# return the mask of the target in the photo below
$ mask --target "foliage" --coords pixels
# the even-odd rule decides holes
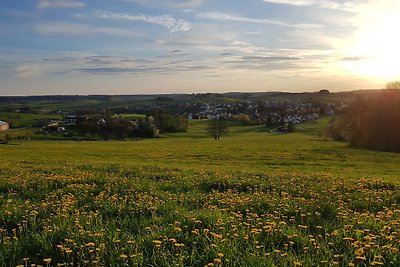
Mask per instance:
[[[170,132],[186,132],[186,131],[188,127],[188,121],[185,117],[181,116],[174,116],[167,114],[158,112],[153,115],[155,124],[160,131],[161,133]]]
[[[208,122],[208,126],[206,130],[207,134],[211,135],[215,140],[220,140],[222,137],[222,135],[228,132],[228,127],[226,121],[222,119],[210,119]]]
[[[158,137],[158,130],[153,122],[153,118],[149,116],[145,118],[141,118],[137,121],[132,121],[128,119],[121,117],[116,118],[110,117],[93,117],[83,122],[78,126],[81,132],[86,133],[93,137],[101,137],[105,140],[114,139],[121,139],[141,137]]]
[[[400,91],[386,90],[379,95],[373,98],[360,98],[355,101],[341,118],[333,120],[328,128],[327,133],[336,140],[345,140],[356,146],[377,150],[396,152],[400,152]]]

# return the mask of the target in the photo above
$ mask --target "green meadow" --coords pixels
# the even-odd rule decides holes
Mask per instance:
[[[328,119],[317,122],[299,125],[295,133],[279,134],[271,132],[263,126],[230,125],[230,133],[217,142],[205,135],[206,121],[192,122],[187,133],[163,134],[160,138],[122,141],[89,141],[13,140],[9,145],[0,145],[0,266],[400,266],[400,154],[370,151],[351,148],[345,143],[323,139],[320,134]]]

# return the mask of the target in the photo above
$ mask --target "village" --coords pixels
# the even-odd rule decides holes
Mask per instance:
[[[237,121],[247,125],[264,125],[272,131],[283,132],[292,131],[294,125],[315,120],[323,116],[332,116],[344,109],[348,106],[340,102],[332,103],[323,103],[319,101],[307,101],[293,100],[283,101],[248,99],[237,99],[237,101],[220,101],[214,98],[206,100],[195,97],[197,101],[190,101],[177,98],[156,96],[153,100],[139,105],[109,107],[105,105],[100,108],[65,110],[56,110],[46,109],[36,110],[29,108],[13,110],[13,114],[21,114],[36,113],[41,114],[40,118],[33,119],[31,125],[25,125],[36,130],[36,134],[41,134],[46,136],[57,135],[66,138],[80,136],[95,135],[94,128],[115,127],[121,127],[121,121],[131,132],[141,127],[147,129],[145,133],[152,132],[143,136],[158,136],[158,132],[176,132],[185,131],[191,120],[214,120]],[[0,131],[5,132],[19,130],[15,125],[14,120],[11,116],[8,122],[4,117],[0,123]],[[164,125],[166,118],[159,118],[162,114],[168,117],[169,125],[174,117],[173,127]],[[124,137],[130,137],[127,133]]]

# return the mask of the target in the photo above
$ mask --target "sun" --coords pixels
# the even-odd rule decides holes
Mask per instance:
[[[355,36],[355,39],[349,47],[348,51],[351,56],[344,60],[343,64],[346,69],[356,74],[377,80],[384,81],[398,79],[400,78],[400,36],[398,33],[400,25],[400,17],[397,12],[393,12],[393,10],[388,10],[373,13],[365,18]]]

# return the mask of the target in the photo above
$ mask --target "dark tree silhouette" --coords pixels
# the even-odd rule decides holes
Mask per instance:
[[[217,119],[212,119],[208,121],[208,127],[206,128],[207,134],[211,135],[215,140],[220,140],[223,134],[227,133],[228,132],[228,128],[227,124],[225,120]]]

